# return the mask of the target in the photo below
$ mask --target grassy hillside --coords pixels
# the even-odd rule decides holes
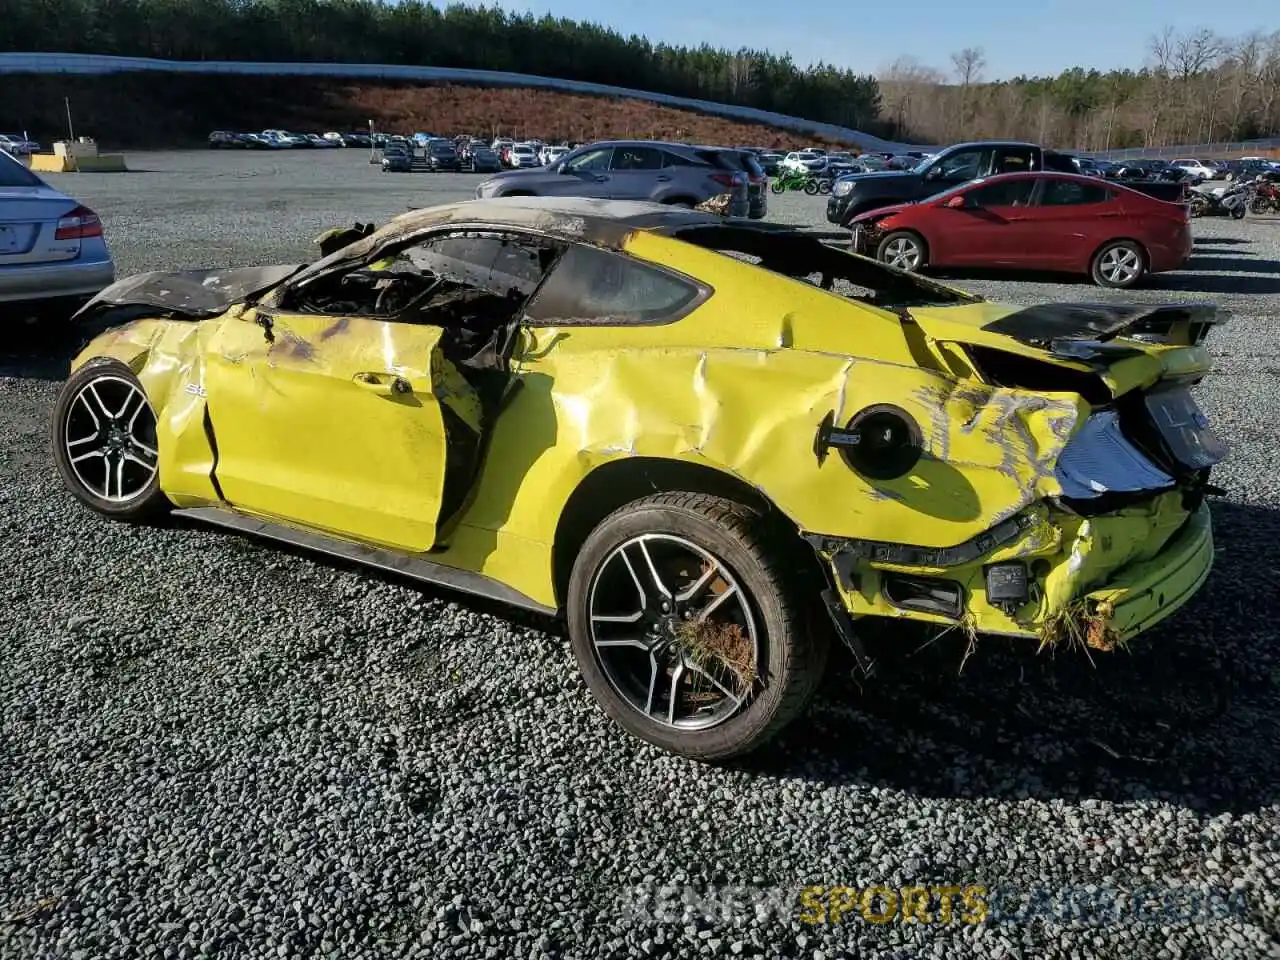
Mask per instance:
[[[470,87],[295,77],[244,77],[138,73],[98,77],[40,75],[7,77],[4,84],[22,92],[22,97],[0,97],[0,129],[25,130],[45,144],[66,134],[64,98],[70,98],[76,135],[95,137],[104,148],[174,147],[201,144],[211,129],[259,130],[274,127],[312,132],[366,129],[371,118],[379,129],[400,132],[426,131],[531,137],[553,140],[587,140],[612,137],[673,139],[725,145],[771,145],[790,148],[823,141],[757,125],[632,100],[556,93],[544,90]]]

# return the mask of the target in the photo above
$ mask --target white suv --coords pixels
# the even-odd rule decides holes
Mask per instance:
[[[1186,158],[1188,159],[1176,159],[1172,161],[1171,165],[1179,168],[1194,176],[1206,179],[1212,179],[1218,176],[1220,172],[1218,168],[1200,160]]]

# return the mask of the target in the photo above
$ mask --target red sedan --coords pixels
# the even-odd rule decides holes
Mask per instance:
[[[1192,249],[1189,206],[1156,199],[1119,184],[1085,176],[1054,173],[1014,173],[982,178],[918,202],[875,209],[853,219],[853,250],[904,270],[915,271],[928,266],[943,268],[1006,268],[1084,274],[1103,287],[1130,288],[1146,274],[1177,269],[1185,263]]]

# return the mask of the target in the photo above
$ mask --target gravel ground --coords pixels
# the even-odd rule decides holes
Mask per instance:
[[[1181,617],[1110,659],[1036,658],[986,640],[958,675],[959,649],[947,640],[919,649],[899,639],[878,679],[862,688],[836,670],[807,718],[748,766],[714,770],[665,756],[614,731],[587,697],[563,637],[549,624],[205,529],[135,529],[96,518],[62,493],[46,450],[46,421],[65,363],[53,347],[11,347],[0,367],[0,739],[0,957],[627,957],[1274,957],[1280,925],[1278,658],[1271,616],[1280,611],[1279,355],[1273,328],[1280,301],[1280,224],[1204,222],[1195,226],[1202,245],[1189,271],[1157,280],[1137,297],[1213,299],[1237,314],[1210,339],[1218,367],[1198,395],[1236,450],[1218,479],[1230,492],[1214,505],[1220,553],[1211,582]],[[132,175],[53,178],[103,215],[122,271],[287,261],[312,254],[308,239],[321,228],[469,195],[474,177],[377,174],[356,150],[326,154],[134,154]],[[856,910],[837,923],[804,924],[795,892],[804,885],[984,885],[993,891],[986,923],[870,923]],[[964,278],[964,285],[1012,301],[1099,297],[1085,285]],[[704,907],[686,918],[658,884],[764,897],[719,917]],[[821,198],[770,198],[775,218],[823,225]],[[1163,910],[1126,904],[1117,892],[1172,892]]]

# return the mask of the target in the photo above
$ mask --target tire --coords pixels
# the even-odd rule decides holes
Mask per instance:
[[[775,179],[770,183],[770,189],[773,194],[779,195],[785,192],[785,185]]]
[[[1245,204],[1241,203],[1234,206],[1230,209],[1229,214],[1232,219],[1243,219],[1246,214],[1246,209]]]
[[[881,262],[909,272],[918,272],[928,264],[928,249],[924,239],[917,233],[907,230],[900,230],[889,233],[881,240],[876,250],[876,259]]]
[[[1147,261],[1144,249],[1132,240],[1120,240],[1104,244],[1095,254],[1091,262],[1090,275],[1095,284],[1104,288],[1119,289],[1128,289],[1136,285],[1146,273]]]
[[[759,513],[732,501],[699,493],[665,493],[634,501],[611,514],[590,534],[575,560],[565,603],[572,649],[587,686],[607,715],[627,732],[670,753],[713,763],[744,755],[768,741],[802,712],[822,678],[829,650],[830,631],[807,628],[805,613],[815,606],[800,602],[788,573],[797,563],[786,561],[786,542],[765,534]],[[718,625],[711,636],[728,637],[744,652],[750,669],[748,677],[723,670],[723,661],[701,659],[703,665],[719,663],[720,686],[707,682],[708,674],[688,666],[700,656],[685,645],[689,626],[700,621]],[[674,609],[662,611],[662,594],[649,570],[661,571]],[[710,597],[716,597],[716,618],[692,619],[687,611],[707,608]],[[704,584],[687,602],[678,600],[691,581]],[[614,634],[625,643],[601,646],[598,631]],[[654,645],[643,649],[625,635],[630,629],[641,642]],[[671,724],[673,685],[676,689],[675,724]],[[632,606],[643,608],[632,619]],[[603,619],[614,609],[613,621]]]
[[[1269,203],[1267,199],[1263,197],[1255,197],[1249,202],[1248,209],[1251,214],[1259,215],[1264,214],[1268,211]]]
[[[69,491],[92,509],[114,519],[135,522],[148,521],[167,511],[169,504],[159,485],[155,414],[140,382],[127,365],[113,359],[97,358],[77,369],[63,386],[56,401],[51,424],[51,443],[56,469]],[[97,469],[103,469],[103,482],[97,482]]]
[[[812,196],[819,194],[819,186],[815,180],[810,180],[805,182],[803,189],[806,194]]]
[[[826,195],[830,194],[832,190],[832,182],[829,180],[823,180],[819,182],[818,187],[819,193]]]

